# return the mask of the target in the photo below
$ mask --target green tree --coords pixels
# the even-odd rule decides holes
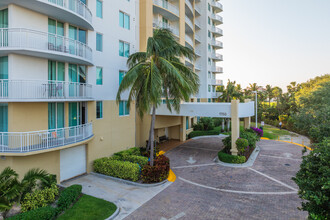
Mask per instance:
[[[166,100],[167,107],[171,112],[174,107],[174,110],[179,111],[181,100],[188,101],[190,96],[197,93],[199,88],[199,77],[191,69],[187,67],[179,60],[185,57],[193,61],[195,56],[194,52],[187,47],[183,46],[176,41],[172,33],[166,29],[155,29],[152,37],[148,37],[146,52],[138,52],[131,55],[127,62],[130,69],[122,80],[117,93],[117,104],[121,99],[121,94],[126,90],[130,90],[127,105],[129,106],[134,99],[136,102],[136,108],[141,118],[146,113],[152,112],[152,116],[149,134],[150,152],[150,163],[153,167],[154,155],[154,130],[156,109],[161,103],[163,96]]]
[[[241,96],[241,92],[240,92],[237,90],[236,81],[231,82],[229,79],[226,87],[222,86],[218,88],[220,89],[216,91],[223,93],[219,96],[218,100],[222,102],[229,102],[233,99],[235,98],[239,99]]]
[[[273,97],[273,87],[272,86],[268,84],[267,86],[266,84],[266,92],[268,99],[269,103],[269,107],[271,102],[271,101]]]

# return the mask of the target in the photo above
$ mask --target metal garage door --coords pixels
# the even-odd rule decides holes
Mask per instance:
[[[66,149],[60,151],[60,181],[63,181],[77,176],[86,173],[86,149],[85,145],[81,145],[83,146],[74,147]]]

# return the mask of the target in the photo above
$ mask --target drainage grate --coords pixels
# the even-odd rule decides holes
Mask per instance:
[[[285,164],[285,166],[290,166],[290,164]]]

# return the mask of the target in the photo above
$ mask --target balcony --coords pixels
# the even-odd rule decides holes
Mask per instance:
[[[196,30],[200,30],[201,28],[201,23],[197,20],[199,19],[195,18],[195,28]]]
[[[197,34],[195,32],[195,42],[197,43],[201,43],[201,37]]]
[[[223,43],[220,41],[214,39],[211,41],[211,45],[216,49],[223,49]]]
[[[200,16],[201,14],[201,9],[195,2],[195,16]]]
[[[223,68],[221,67],[217,67],[213,66],[212,68],[212,72],[215,73],[223,73]]]
[[[79,0],[1,0],[0,7],[4,7],[10,4],[15,4],[46,15],[55,19],[68,22],[74,25],[90,30],[94,30],[92,23],[92,14],[88,6]]]
[[[212,14],[211,16],[211,20],[212,19],[214,24],[216,25],[223,24],[223,18],[221,16],[214,14]]]
[[[70,127],[55,129],[38,131],[24,132],[0,132],[0,153],[25,153],[36,152],[44,150],[60,148],[68,145],[77,144],[86,141],[92,137],[93,137],[93,127],[91,122],[86,124]]]
[[[195,50],[195,53],[197,57],[201,57],[201,51],[199,50]]]
[[[180,15],[179,8],[175,5],[168,2],[164,0],[153,0],[153,5],[154,3],[153,9],[155,14],[160,14],[167,18],[171,20],[178,20]]]
[[[223,80],[212,79],[211,82],[212,85],[217,86],[222,86],[223,84]]]
[[[212,26],[211,31],[215,36],[216,37],[218,37],[223,36],[223,32],[222,29]]]
[[[172,33],[178,37],[179,37],[179,32],[180,32],[178,27],[172,26],[167,23],[163,22],[159,22],[155,21],[153,23],[153,27],[156,28],[164,28],[169,29]]]
[[[199,64],[195,64],[194,68],[195,66],[195,71],[201,71],[201,66]]]
[[[216,61],[223,61],[223,55],[216,53],[212,53],[211,56],[212,59]]]
[[[29,29],[21,28],[7,28],[5,29],[0,29],[0,55],[6,55],[10,53],[14,53],[38,57],[60,61],[65,62],[75,63],[85,65],[93,65],[92,56],[92,49],[85,44],[75,40],[61,36],[49,33],[37,31]]]
[[[220,92],[212,92],[211,94],[212,98],[217,98],[223,94]]]
[[[186,28],[186,32],[191,33],[195,32],[194,31],[194,26],[192,20],[187,16],[185,16],[185,20],[186,26],[185,24]]]
[[[215,0],[214,0],[211,2],[211,6],[212,6],[214,11],[217,13],[222,12],[223,11],[223,7],[222,4]]]
[[[0,102],[40,102],[45,101],[49,102],[56,101],[84,101],[93,100],[92,95],[92,85],[83,83],[69,82],[58,81],[26,80],[0,80]]]
[[[190,1],[191,0],[185,0],[186,6],[186,13],[188,11],[187,8],[189,9],[189,14],[193,16],[194,15],[194,11],[193,6]]]
[[[192,50],[194,48],[194,44],[192,38],[188,35],[186,33],[185,38],[186,43],[188,43]]]

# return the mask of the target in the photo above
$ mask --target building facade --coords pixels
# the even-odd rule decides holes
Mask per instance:
[[[91,0],[2,0],[0,4],[0,171],[8,165],[22,175],[29,169],[38,167],[56,175],[59,182],[90,171],[94,160],[134,146],[144,146],[148,135],[150,117],[146,116],[143,120],[136,116],[134,104],[127,108],[125,100],[128,94],[123,95],[123,101],[117,104],[115,100],[118,87],[127,70],[126,62],[130,54],[145,49],[147,38],[152,35],[153,27],[166,27],[171,29],[181,43],[194,49],[199,58],[195,61],[186,60],[186,64],[194,68],[201,78],[201,91],[192,101],[208,101],[214,97],[215,73],[221,73],[220,68],[215,66],[215,62],[222,60],[215,50],[222,48],[222,44],[216,40],[223,32],[214,25],[222,24],[222,19],[215,14],[222,11],[222,6],[217,1],[163,0],[133,0],[113,1]],[[155,133],[158,139],[163,136],[174,139],[184,140],[196,118],[157,116]]]

